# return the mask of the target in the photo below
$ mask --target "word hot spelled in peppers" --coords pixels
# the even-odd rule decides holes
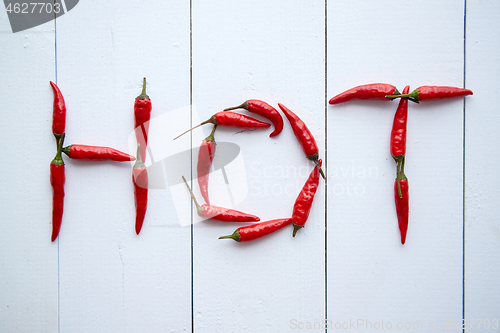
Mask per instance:
[[[307,221],[313,201],[316,192],[319,184],[319,168],[315,167],[311,173],[308,179],[304,185],[296,200],[293,208],[292,221],[294,229],[293,232],[293,237],[295,237],[297,231],[304,227],[304,226]],[[319,167],[321,167],[322,161],[320,158],[319,163]]]
[[[149,123],[151,115],[152,105],[151,101],[149,97],[146,93],[146,78],[143,78],[143,86],[142,91],[140,95],[136,97],[134,105],[135,124],[134,124],[137,142],[141,145],[141,159],[144,163],[146,160],[146,154],[148,138],[149,127]]]
[[[198,182],[200,189],[201,194],[207,204],[210,205],[209,197],[208,192],[208,187],[209,175],[215,153],[216,147],[216,143],[214,137],[216,126],[214,126],[212,131],[210,135],[203,140],[199,150],[197,168]]]
[[[182,176],[188,190],[195,204],[197,210],[197,214],[201,217],[205,219],[212,219],[227,222],[255,222],[260,221],[260,218],[254,215],[249,214],[234,210],[221,207],[213,206],[205,204],[201,206],[199,205],[184,176]]]
[[[64,199],[65,193],[64,189],[65,179],[65,168],[61,153],[65,135],[66,113],[66,108],[64,99],[62,93],[55,83],[51,82],[50,83],[54,93],[52,131],[56,140],[57,152],[55,157],[50,164],[50,181],[53,192],[52,234],[51,241],[55,241],[59,234],[62,221],[64,204]]]
[[[282,104],[278,103],[280,108],[288,119],[293,131],[303,150],[307,158],[312,161],[316,164],[323,179],[326,179],[318,159],[319,159],[319,152],[317,144],[313,136],[303,121],[296,115]]]
[[[270,120],[273,124],[275,129],[270,135],[270,137],[276,136],[282,131],[284,124],[283,119],[277,110],[273,107],[265,102],[258,100],[247,100],[241,105],[224,109],[224,111],[234,110],[235,109],[242,108],[260,115]]]
[[[404,172],[404,168],[406,149],[407,126],[408,108],[408,99],[402,98],[399,104],[394,118],[392,132],[391,130],[390,151],[392,156],[397,164],[397,175],[394,186],[394,193],[396,209],[401,237],[401,243],[405,244],[407,232],[409,216],[409,192],[408,181]],[[408,94],[410,87],[406,86],[403,91],[403,94]]]
[[[132,177],[134,188],[134,193],[136,213],[136,222],[135,227],[136,233],[138,236],[142,228],[146,212],[147,207],[148,193],[148,175],[146,167],[141,159],[140,152],[140,144],[138,144],[137,153],[137,157],[136,162],[133,168],[133,173]]]

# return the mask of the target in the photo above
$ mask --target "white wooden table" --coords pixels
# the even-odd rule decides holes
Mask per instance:
[[[185,332],[403,331],[409,330],[459,332],[464,317],[467,332],[500,332],[500,282],[499,163],[500,2],[495,0],[349,1],[143,1],[107,2],[86,0],[58,19],[13,35],[5,12],[0,13],[2,130],[0,136],[2,150],[0,202],[0,332]],[[320,186],[306,227],[292,239],[290,227],[249,245],[216,239],[242,225],[198,220],[179,174],[191,177],[196,168],[196,155],[190,153],[210,131],[210,125],[172,142],[175,135],[224,109],[252,98],[286,105],[303,119],[317,139],[327,176]],[[211,174],[210,182],[212,203],[260,215],[262,221],[290,216],[294,201],[311,168],[285,119],[285,129],[277,138],[267,137],[272,130],[243,131],[222,128],[215,133],[217,142],[231,142],[241,149],[234,163]],[[48,80],[57,81],[68,103],[66,142],[110,146],[134,154],[133,101],[140,92],[142,77],[147,76],[147,91],[153,102],[149,166],[155,165],[160,176],[153,181],[160,189],[150,189],[145,225],[139,237],[134,234],[135,214],[130,164],[78,162],[66,159],[66,195],[63,223],[58,240],[51,244],[51,191],[48,165],[55,152],[51,129],[52,93]],[[410,222],[406,244],[401,246],[393,198],[395,165],[389,153],[389,137],[397,102],[353,102],[330,107],[328,98],[356,85],[384,81],[398,86],[447,85],[473,89],[473,97],[409,105],[406,172],[410,186]],[[189,155],[177,165],[165,162],[177,153]]]

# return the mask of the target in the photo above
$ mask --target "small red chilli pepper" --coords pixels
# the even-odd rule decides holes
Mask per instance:
[[[140,155],[140,144],[138,144],[137,155],[136,163],[133,168],[133,173],[132,177],[134,188],[134,193],[136,212],[136,220],[135,227],[136,233],[138,236],[142,228],[147,208],[148,192],[148,175],[146,167],[142,161]]]
[[[391,156],[396,159],[400,156],[404,156],[406,152],[406,136],[407,128],[408,106],[408,99],[401,99],[399,104],[394,118],[390,141],[390,146]],[[403,94],[407,94],[409,91],[409,86],[406,86],[403,91]]]
[[[313,201],[316,192],[319,184],[319,170],[316,166],[311,173],[308,179],[304,185],[295,202],[293,210],[292,218],[293,228],[294,226],[293,234],[294,238],[297,232],[297,231],[303,227],[307,221]],[[323,160],[319,160],[319,165],[321,168],[322,161]]]
[[[270,124],[263,122],[253,118],[236,113],[227,111],[223,111],[217,113],[207,120],[195,126],[174,138],[174,140],[188,132],[198,127],[208,123],[212,123],[216,126],[220,125],[222,126],[242,128],[267,128],[271,126]]]
[[[292,218],[284,218],[282,219],[277,219],[263,222],[255,224],[248,226],[241,227],[235,230],[233,234],[226,236],[219,237],[219,239],[232,239],[238,242],[245,242],[254,240],[262,237],[272,233],[292,223]]]
[[[274,131],[270,135],[271,138],[279,134],[282,130],[284,125],[283,118],[275,108],[265,102],[258,100],[248,100],[241,104],[241,105],[224,109],[224,111],[234,110],[235,109],[242,108],[260,115],[268,119],[273,123],[274,127]]]
[[[405,244],[407,232],[409,216],[409,190],[408,181],[403,173],[404,178],[400,179],[396,179],[394,186],[396,211],[398,219],[398,224],[400,231],[401,239],[401,243]],[[400,190],[401,196],[398,193]]]
[[[185,183],[194,202],[197,209],[197,214],[201,217],[207,219],[212,219],[221,221],[226,222],[255,222],[260,221],[260,218],[254,215],[249,214],[234,210],[205,204],[201,206],[199,205],[184,176],[182,176]]]
[[[199,150],[197,168],[198,183],[199,185],[201,194],[207,204],[210,205],[209,197],[208,192],[208,185],[209,175],[216,149],[216,143],[214,137],[214,133],[216,129],[215,125],[210,135],[203,140]]]
[[[65,193],[64,189],[65,179],[65,167],[64,162],[61,155],[61,149],[64,139],[64,133],[62,133],[59,141],[58,139],[58,149],[55,158],[51,161],[50,166],[50,181],[53,191],[53,198],[52,221],[52,232],[51,241],[54,242],[58,235],[60,231],[62,221],[64,204],[64,199]]]
[[[66,108],[64,99],[62,94],[60,90],[54,82],[50,81],[50,84],[52,88],[54,93],[53,112],[53,118],[52,131],[56,137],[56,138],[61,135],[65,132],[66,116]]]
[[[142,91],[140,95],[136,97],[134,105],[134,109],[135,123],[134,125],[135,129],[137,142],[141,144],[141,160],[144,162],[146,159],[146,154],[148,138],[149,126],[149,122],[151,115],[152,105],[151,101],[149,97],[146,93],[146,78],[143,78],[143,84]]]
[[[395,95],[391,98],[397,98],[400,93],[394,85],[382,83],[376,83],[374,84],[370,84],[362,85],[352,88],[337,95],[333,97],[329,100],[329,104],[337,104],[345,102],[356,99],[367,100],[387,100],[386,95]]]
[[[435,100],[449,98],[457,97],[461,97],[474,94],[471,90],[462,88],[445,86],[422,86],[409,93],[398,95],[391,94],[385,97],[388,98],[407,98],[412,101],[418,103],[421,101]]]
[[[282,104],[278,103],[279,106],[287,118],[293,130],[294,134],[301,145],[304,152],[307,158],[312,161],[316,164],[323,179],[325,179],[325,176],[318,160],[319,156],[319,152],[318,147],[315,140],[313,136],[303,121],[296,115]]]
[[[62,152],[72,159],[85,160],[102,161],[106,160],[119,161],[134,161],[135,157],[115,149],[107,147],[91,146],[78,144],[74,144],[63,148]]]

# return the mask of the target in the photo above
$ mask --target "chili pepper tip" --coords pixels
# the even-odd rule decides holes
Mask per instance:
[[[302,226],[300,226],[294,223],[293,224],[294,229],[293,231],[293,235],[292,235],[294,238],[298,230],[300,230],[300,229],[304,227]]]

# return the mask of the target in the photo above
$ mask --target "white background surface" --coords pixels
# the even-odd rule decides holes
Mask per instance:
[[[317,325],[327,319],[329,331],[371,331],[368,321],[380,331],[428,330],[458,332],[465,317],[467,332],[500,331],[500,269],[499,181],[497,175],[500,66],[500,1],[346,1],[312,2],[226,1],[102,2],[86,0],[58,20],[13,35],[5,12],[0,12],[2,129],[0,136],[3,157],[0,216],[0,332],[256,332],[323,331]],[[277,107],[279,101],[301,116],[317,139],[328,181],[321,181],[306,227],[292,239],[291,227],[249,244],[217,240],[242,225],[198,220],[185,187],[179,183],[181,174],[191,177],[196,168],[196,153],[190,153],[210,131],[210,125],[172,142],[172,137],[223,109],[252,98],[261,99]],[[311,169],[286,120],[281,135],[269,139],[270,130],[249,131],[218,128],[216,141],[236,143],[241,150],[237,159],[225,169],[228,185],[220,169],[210,176],[211,203],[257,214],[262,221],[290,216],[295,199]],[[130,164],[80,162],[66,159],[66,195],[63,222],[58,241],[51,243],[51,192],[48,166],[55,152],[51,128],[53,94],[48,81],[57,81],[67,103],[66,142],[109,146],[134,154],[133,101],[140,92],[142,77],[146,75],[153,106],[148,166],[154,164],[165,177],[164,189],[151,189],[144,228],[138,237],[134,232],[135,216]],[[475,94],[466,98],[409,105],[406,173],[410,186],[410,220],[407,243],[400,245],[393,195],[395,165],[389,153],[389,137],[397,102],[352,102],[330,107],[327,99],[355,85],[384,81],[398,86],[446,85],[471,88]],[[177,167],[167,163],[166,159],[180,152],[182,157]]]

